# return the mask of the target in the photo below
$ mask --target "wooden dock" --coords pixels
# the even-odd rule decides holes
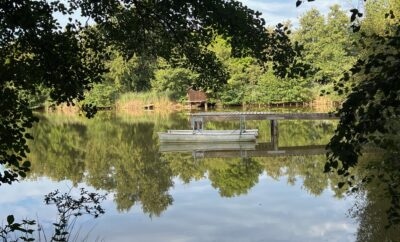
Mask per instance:
[[[278,150],[279,142],[279,135],[278,120],[329,120],[338,119],[338,117],[333,114],[329,113],[284,113],[262,112],[201,112],[197,113],[191,113],[191,120],[192,128],[196,130],[196,127],[203,127],[205,122],[210,121],[240,121],[240,130],[246,130],[246,121],[253,120],[269,120],[271,124],[270,126],[271,130],[271,143],[275,149],[273,150]]]
[[[222,121],[239,120],[243,119],[247,121],[250,120],[323,120],[338,119],[338,117],[333,114],[327,113],[283,113],[261,112],[201,112],[195,113],[190,114],[192,118],[201,118],[205,121]]]

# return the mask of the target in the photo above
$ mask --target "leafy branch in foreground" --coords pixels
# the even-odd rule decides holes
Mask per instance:
[[[340,175],[349,176],[347,170],[357,164],[363,145],[371,142],[385,149],[394,149],[399,148],[393,141],[394,136],[399,134],[396,121],[400,116],[400,101],[399,97],[400,91],[400,51],[400,19],[398,19],[396,25],[383,36],[373,35],[368,38],[372,43],[371,53],[364,59],[360,59],[335,87],[339,93],[348,93],[347,97],[338,112],[340,119],[338,127],[328,146],[331,151],[328,156],[329,160],[325,167],[325,171],[329,171],[337,168]],[[347,84],[351,79],[353,83],[351,89]],[[339,160],[342,164],[339,168]]]
[[[33,220],[23,220],[19,223],[15,222],[15,219],[13,215],[8,215],[7,218],[7,223],[4,227],[0,226],[0,239],[4,242],[8,241],[13,242],[15,242],[19,240],[24,241],[35,241],[32,237],[34,230],[30,227],[36,224],[37,223]],[[17,236],[16,238],[15,233],[20,232],[21,234],[18,238]],[[15,235],[13,239],[11,235]]]
[[[64,193],[62,194],[57,190],[46,195],[44,200],[46,205],[53,205],[57,206],[58,216],[57,222],[53,223],[54,228],[54,232],[49,241],[70,241],[71,237],[77,218],[83,215],[90,215],[96,218],[105,213],[105,210],[101,207],[100,203],[106,199],[106,195],[101,195],[97,193],[88,192],[83,188],[81,188],[78,198],[74,198],[70,193]],[[26,219],[21,222],[15,222],[15,218],[12,214],[7,217],[7,223],[4,227],[0,226],[0,238],[3,242],[32,241],[36,240],[32,237],[35,230],[31,227],[36,224],[36,220],[30,220]],[[43,238],[47,241],[45,233],[42,226],[38,223],[38,234],[39,242],[41,239],[41,233],[43,233]]]
[[[91,193],[87,191],[83,188],[81,188],[80,193],[80,197],[77,199],[73,198],[69,193],[60,194],[59,190],[52,192],[45,196],[45,204],[52,204],[56,205],[58,212],[58,218],[56,222],[57,223],[53,223],[54,227],[54,233],[51,239],[53,241],[69,241],[70,236],[75,224],[77,217],[84,215],[92,215],[95,219],[106,211],[100,206],[101,201],[106,199],[105,195],[100,195],[96,193]]]
[[[400,93],[400,18],[390,10],[385,16],[386,20],[384,24],[385,31],[381,33],[369,33],[365,31],[360,32],[361,38],[359,44],[366,51],[366,57],[359,59],[349,72],[344,74],[343,78],[335,84],[335,90],[340,94],[345,93],[347,97],[337,113],[340,119],[339,123],[334,135],[328,145],[328,161],[325,166],[325,172],[335,171],[345,179],[337,185],[342,186],[347,185],[353,191],[357,191],[360,185],[355,183],[354,176],[350,174],[351,169],[357,165],[367,145],[378,147],[385,151],[387,157],[382,156],[381,161],[373,166],[365,168],[368,172],[362,182],[366,184],[372,181],[383,184],[382,189],[391,200],[391,205],[387,210],[389,226],[400,223],[400,202],[399,198],[400,186],[398,182],[399,172],[399,161],[398,156],[400,149],[399,143]],[[400,5],[397,1],[396,12],[400,15]]]

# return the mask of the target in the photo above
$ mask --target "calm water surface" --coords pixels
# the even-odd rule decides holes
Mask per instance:
[[[272,149],[269,122],[247,122],[248,128],[259,128],[260,137],[254,147],[243,147],[239,150],[219,151],[196,150],[191,146],[160,147],[157,132],[169,129],[189,129],[189,119],[183,112],[165,115],[149,113],[141,116],[101,113],[91,120],[74,116],[51,115],[41,116],[41,122],[35,126],[33,132],[35,139],[31,144],[29,158],[32,162],[32,171],[27,179],[11,186],[1,186],[0,217],[4,218],[9,214],[14,214],[17,219],[28,218],[38,219],[45,228],[46,233],[51,234],[51,224],[56,218],[56,209],[43,203],[44,195],[56,189],[65,192],[77,193],[79,187],[84,187],[91,191],[108,194],[103,206],[107,212],[99,218],[80,217],[76,226],[79,239],[88,236],[89,240],[112,241],[304,241],[355,241],[358,223],[346,215],[354,202],[353,198],[344,196],[342,191],[336,187],[338,180],[335,176],[322,173],[325,161],[323,146],[327,143],[335,128],[335,121],[280,121],[278,150]],[[239,127],[236,122],[208,123],[208,129],[234,129]]]

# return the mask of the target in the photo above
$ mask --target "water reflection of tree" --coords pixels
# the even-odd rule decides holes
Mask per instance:
[[[168,162],[174,176],[180,178],[184,183],[188,183],[194,180],[199,180],[205,177],[207,169],[203,161],[194,159],[190,153],[167,153],[162,155],[164,160]]]
[[[242,194],[246,194],[248,190],[258,183],[259,176],[262,172],[262,166],[257,162],[250,158],[243,158],[229,163],[225,169],[218,169],[218,167],[213,166],[209,168],[209,172],[208,177],[211,182],[213,187],[219,190],[220,195],[224,197],[228,197],[237,196]]]
[[[382,154],[371,157],[367,160],[362,160],[357,170],[360,177],[365,177],[366,182],[362,182],[356,185],[358,198],[355,206],[351,213],[359,222],[359,226],[357,234],[357,241],[362,242],[400,241],[400,188],[399,184],[400,176],[400,159],[398,153],[382,155]]]
[[[398,225],[391,226],[389,229],[384,226],[387,224],[387,215],[386,210],[388,207],[390,202],[387,196],[385,197],[377,198],[372,196],[366,195],[364,202],[364,204],[359,204],[360,207],[356,208],[357,212],[353,214],[358,221],[359,225],[357,233],[357,242],[380,242],[399,241],[400,235],[400,226]],[[367,193],[371,194],[372,190]]]
[[[302,183],[302,188],[311,194],[317,196],[321,194],[325,190],[329,188],[334,191],[336,197],[342,197],[345,189],[339,189],[336,185],[338,181],[338,176],[333,174],[326,174],[322,172],[324,166],[327,158],[323,155],[318,155],[316,156],[292,156],[270,157],[260,157],[255,159],[261,163],[267,175],[276,180],[286,177],[288,184],[294,185],[299,178]]]
[[[86,153],[84,145],[86,139],[86,126],[82,124],[74,123],[75,124],[51,122],[47,120],[42,123],[36,124],[34,135],[34,145],[30,146],[32,150],[29,156],[33,163],[30,174],[31,177],[36,177],[47,176],[57,181],[68,179],[76,184],[82,180],[85,168],[85,163],[84,161]]]
[[[100,118],[96,120],[86,120],[76,119],[69,122],[61,123],[51,120],[40,122],[35,128],[34,134],[36,135],[30,158],[33,163],[31,177],[47,176],[57,180],[70,179],[76,183],[84,181],[98,189],[102,189],[115,193],[115,199],[118,209],[122,211],[129,210],[134,204],[141,204],[143,211],[151,215],[160,215],[173,201],[168,191],[173,184],[172,179],[172,172],[168,164],[160,160],[157,143],[155,139],[155,126],[153,122],[128,123]],[[85,129],[76,129],[81,126]]]
[[[257,184],[259,175],[264,171],[270,177],[276,180],[286,177],[288,184],[293,185],[297,182],[302,182],[302,188],[311,194],[317,196],[328,188],[334,191],[336,197],[343,197],[345,190],[344,188],[340,189],[336,185],[339,181],[339,177],[334,174],[326,174],[322,172],[326,159],[325,155],[313,156],[293,156],[248,158],[244,159],[236,158],[232,159],[212,158],[208,158],[200,160],[195,160],[190,153],[184,154],[168,153],[163,155],[164,159],[168,161],[173,172],[173,175],[178,177],[186,183],[203,178],[208,174],[208,177],[212,183],[213,187],[219,190],[222,196],[236,196],[247,193],[247,191]]]
[[[107,132],[101,132],[101,128],[98,130],[93,128],[89,131],[94,133],[90,137],[101,136],[91,140],[87,145],[89,151],[98,155],[87,157],[87,172],[88,170],[87,182],[99,189],[104,188],[102,184],[113,184],[108,189],[115,192],[115,199],[119,210],[124,211],[128,210],[135,204],[140,202],[144,212],[154,215],[158,215],[168,207],[172,202],[172,197],[167,193],[172,184],[172,172],[166,163],[161,161],[158,154],[158,146],[153,136],[154,130],[154,123],[131,123],[133,124],[120,123],[117,127]]]
[[[265,172],[269,176],[275,179],[286,177],[288,183],[293,185],[297,182],[302,182],[303,189],[314,195],[320,195],[324,190],[329,188],[335,191],[336,196],[341,197],[344,189],[339,189],[336,185],[338,181],[334,174],[322,174],[326,156],[278,157],[262,157],[247,159],[236,158],[232,159],[214,158],[194,159],[191,153],[186,154],[168,153],[160,155],[158,151],[157,131],[165,130],[167,126],[178,126],[187,125],[187,120],[181,116],[175,116],[171,120],[141,117],[139,121],[126,117],[98,116],[92,120],[74,118],[66,119],[61,116],[52,117],[39,123],[34,129],[35,140],[30,157],[33,163],[31,177],[46,176],[56,180],[69,179],[76,183],[85,182],[94,187],[114,193],[114,197],[117,207],[120,211],[126,211],[135,205],[141,205],[144,212],[150,215],[158,216],[174,201],[168,191],[173,185],[173,177],[178,177],[186,183],[208,177],[213,187],[219,190],[221,196],[231,197],[246,194],[258,181],[259,175]],[[324,133],[324,129],[330,129],[331,125],[320,123],[316,127],[323,134],[315,135],[308,123],[301,122],[296,125],[305,126],[296,128],[296,136],[314,136],[316,140],[324,140],[328,134]],[[281,126],[285,132],[293,132],[291,124]],[[308,142],[297,138],[296,143]],[[285,138],[291,134],[281,134]]]
[[[174,175],[180,178],[183,182],[188,183],[194,180],[198,180],[207,176],[214,188],[218,189],[221,196],[227,197],[238,196],[242,194],[246,194],[252,187],[258,183],[259,176],[262,172],[262,168],[260,164],[252,159],[248,158],[239,158],[227,160],[222,158],[204,159],[194,159],[190,153],[184,154],[168,153],[163,155],[164,159],[169,163]]]

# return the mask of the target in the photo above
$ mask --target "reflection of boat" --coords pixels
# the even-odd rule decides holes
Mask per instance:
[[[256,142],[222,142],[224,143],[216,142],[198,142],[184,143],[164,142],[160,144],[160,149],[159,147],[160,152],[182,152],[205,151],[226,151],[247,150],[255,150],[256,146]]]
[[[243,142],[254,142],[258,134],[258,129],[250,129],[248,130],[170,130],[166,132],[162,132],[158,133],[160,142],[173,142],[177,143],[182,142]]]

